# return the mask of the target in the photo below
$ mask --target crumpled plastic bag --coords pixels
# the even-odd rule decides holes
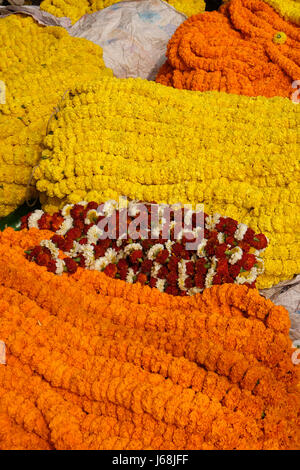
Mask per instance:
[[[267,298],[273,301],[275,304],[284,306],[288,310],[290,314],[291,324],[290,336],[294,343],[294,345],[300,347],[300,274],[294,278],[294,279],[280,283],[278,285],[268,289],[261,290],[260,293]]]
[[[71,20],[64,18],[58,18],[33,6],[13,7],[0,7],[0,14],[9,14],[13,12],[21,12],[33,16],[40,24],[61,26],[67,29],[72,36],[86,38],[102,47],[104,60],[107,67],[113,70],[114,75],[119,78],[138,77],[154,80],[159,69],[166,59],[165,54],[168,42],[180,24],[187,19],[184,15],[168,4],[161,0],[132,0],[118,3],[92,14],[85,15],[71,27]]]

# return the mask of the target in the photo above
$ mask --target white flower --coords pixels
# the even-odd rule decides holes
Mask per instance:
[[[225,237],[223,233],[221,232],[219,232],[217,236],[218,242],[221,244],[225,242]]]
[[[105,202],[103,208],[103,212],[106,217],[110,217],[115,211],[118,207],[118,203],[114,200],[110,200]]]
[[[45,212],[41,210],[37,210],[33,212],[28,219],[28,227],[29,229],[34,228],[39,228],[38,223],[39,219],[40,220],[44,213]]]
[[[211,287],[213,283],[213,279],[216,273],[217,258],[214,256],[212,259],[211,265],[207,273],[205,280],[205,287],[207,288]]]
[[[170,255],[172,252],[172,246],[173,246],[175,242],[170,240],[169,240],[165,243],[165,247],[168,251]]]
[[[133,217],[137,216],[140,212],[140,204],[142,204],[137,202],[139,201],[130,201],[128,207],[128,212],[129,216]]]
[[[156,278],[159,271],[162,266],[162,265],[156,262],[154,262],[152,267],[151,270],[151,277],[152,277]]]
[[[82,252],[83,246],[76,241],[73,242],[73,246],[72,248],[69,252],[65,252],[65,253],[68,257],[75,258],[76,258],[78,254]]]
[[[69,217],[70,215],[70,213],[71,209],[75,206],[72,204],[68,204],[66,205],[65,205],[61,211],[62,216],[65,217]]]
[[[59,235],[64,236],[72,227],[73,229],[73,220],[71,216],[66,216],[64,220],[59,229],[56,233]]]
[[[132,268],[129,268],[126,278],[126,282],[130,283],[134,283],[135,279],[135,274]]]
[[[164,292],[165,288],[166,280],[162,279],[158,279],[156,283],[156,287],[160,292]]]
[[[161,244],[156,244],[150,248],[148,252],[147,257],[150,260],[155,260],[158,253],[164,249],[164,246]]]
[[[110,248],[108,248],[105,254],[105,257],[108,262],[108,264],[112,263],[116,263],[118,261],[119,255],[114,249]]]
[[[84,207],[87,206],[88,202],[86,201],[81,201],[76,204],[79,205],[80,205]]]
[[[105,257],[102,257],[94,261],[93,265],[93,269],[99,271],[103,271],[105,268],[109,263],[107,261]]]
[[[90,227],[87,233],[88,243],[92,244],[96,244],[99,239],[103,234],[103,230],[98,227],[99,226],[95,225],[91,227]]]
[[[240,273],[237,277],[235,281],[235,283],[240,284],[248,283],[251,284],[257,279],[258,273],[257,269],[258,268],[254,267],[249,271],[251,272],[244,273]]]
[[[124,248],[124,253],[127,255],[134,251],[138,250],[142,250],[143,249],[141,244],[137,243],[132,243],[128,245]]]
[[[95,260],[94,255],[94,248],[92,245],[88,244],[84,245],[82,245],[82,252],[85,259],[85,266],[87,267],[91,267],[93,264]]]
[[[190,210],[185,211],[184,216],[184,221],[185,225],[189,226],[190,225],[192,221],[192,217],[194,212],[190,209]]]
[[[56,262],[56,273],[57,275],[61,275],[64,271],[65,263],[63,260],[59,259],[57,259]]]
[[[205,226],[207,230],[213,230],[218,223],[219,223],[221,216],[220,214],[216,213],[215,214],[207,216]]]
[[[231,250],[231,255],[229,259],[229,263],[232,264],[234,264],[238,262],[242,258],[243,254],[243,250],[239,247],[236,247]]]
[[[207,256],[205,254],[205,248],[208,241],[208,240],[204,238],[199,244],[197,250],[197,256],[200,258]]]
[[[190,288],[187,292],[188,295],[191,296],[202,292],[203,290],[203,289],[196,287],[192,287],[194,288]]]
[[[88,225],[94,222],[95,218],[98,218],[98,214],[96,210],[94,209],[92,209],[87,212],[86,217],[84,221],[85,224]]]
[[[185,285],[185,282],[188,277],[186,273],[186,266],[187,260],[180,260],[180,261],[178,264],[178,285],[180,289],[181,290],[186,291],[187,289]]]
[[[54,243],[50,240],[43,240],[40,242],[40,246],[44,247],[49,249],[53,258],[58,258],[59,254],[59,250]]]
[[[234,234],[234,237],[235,239],[240,241],[243,240],[245,234],[248,228],[247,224],[239,223],[236,230]]]

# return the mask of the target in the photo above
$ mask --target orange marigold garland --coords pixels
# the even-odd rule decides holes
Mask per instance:
[[[156,81],[162,84],[177,88],[202,91],[215,90],[250,96],[263,96],[270,97],[277,96],[290,97],[293,91],[292,82],[299,79],[300,73],[300,28],[284,19],[262,0],[230,0],[217,12],[208,12],[191,17],[178,28],[168,44],[167,56],[168,60],[162,67],[158,74]]]
[[[215,286],[193,297],[173,297],[139,284],[132,285],[81,268],[70,278],[66,273],[59,277],[25,259],[23,250],[42,239],[49,239],[53,233],[34,229],[17,232],[7,228],[0,237],[0,339],[5,342],[7,350],[7,365],[0,366],[0,422],[4,424],[0,432],[0,448],[114,449],[292,449],[300,447],[299,424],[300,396],[297,387],[299,375],[291,360],[292,350],[288,336],[289,322],[287,311],[260,296],[258,292],[245,286],[231,285]]]

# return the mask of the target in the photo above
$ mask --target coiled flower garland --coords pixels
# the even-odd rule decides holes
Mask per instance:
[[[0,338],[7,346],[7,365],[0,367],[0,448],[112,449],[300,449],[299,423],[300,395],[296,385],[299,379],[297,367],[291,363],[292,347],[288,337],[289,323],[287,311],[262,298],[255,289],[231,285],[215,286],[202,294],[189,298],[173,297],[137,284],[133,285],[111,279],[101,273],[80,270],[72,277],[57,277],[25,259],[23,252],[26,247],[51,236],[51,232],[35,230],[16,232],[8,228],[0,237]]]
[[[102,58],[102,51],[100,47],[84,39],[72,38],[63,28],[53,27],[43,27],[39,25],[30,17],[25,17],[18,15],[12,15],[0,19],[0,80],[4,82],[6,90],[6,104],[0,104],[0,217],[6,216],[24,202],[26,197],[30,199],[36,193],[33,184],[27,190],[27,185],[30,181],[33,168],[39,161],[42,146],[42,142],[51,113],[65,92],[76,83],[84,82],[92,78],[99,78],[105,74],[112,74],[105,67]],[[84,62],[86,67],[81,67]]]
[[[193,295],[200,292],[205,288],[225,283],[243,284],[254,287],[258,275],[263,273],[264,265],[262,255],[269,242],[263,234],[257,234],[245,225],[226,217],[222,217],[218,214],[210,215],[182,208],[143,203],[121,199],[119,204],[112,200],[101,204],[94,202],[82,202],[78,204],[65,206],[62,211],[52,216],[39,210],[25,216],[22,220],[22,228],[35,228],[51,230],[56,234],[49,240],[42,240],[38,246],[30,247],[26,252],[28,259],[42,266],[46,266],[48,271],[61,275],[64,272],[75,273],[79,266],[92,270],[102,271],[110,277],[125,280],[130,283],[139,282],[172,295]]]
[[[124,0],[73,0],[69,1],[63,0],[43,0],[40,6],[42,10],[44,10],[58,17],[70,17],[73,23],[74,23],[86,14],[90,14]],[[199,13],[205,10],[205,4],[204,0],[164,0],[168,3],[181,12],[188,16]]]
[[[156,80],[160,83],[177,88],[202,91],[211,90],[216,90],[251,96],[262,96],[271,97],[276,96],[291,97],[293,92],[292,83],[300,78],[300,28],[282,19],[271,7],[261,0],[230,0],[221,8],[220,12],[212,12],[196,15],[184,22],[177,30],[168,44],[167,55],[168,59],[159,72]],[[282,41],[277,41],[279,33]]]
[[[42,161],[35,174],[39,191],[44,193],[42,200],[46,212],[63,207],[66,203],[114,200],[122,194],[133,200],[173,204],[179,203],[204,204],[204,211],[209,214],[218,213],[232,218],[251,227],[257,233],[264,233],[270,241],[265,256],[265,272],[258,280],[258,288],[269,287],[300,272],[299,241],[300,224],[297,203],[299,199],[299,147],[297,140],[300,107],[282,98],[252,98],[215,92],[201,93],[173,89],[138,79],[119,80],[114,78],[76,88],[66,97],[60,111],[50,125]]]

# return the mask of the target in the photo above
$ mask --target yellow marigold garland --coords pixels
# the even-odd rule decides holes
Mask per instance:
[[[98,11],[124,0],[73,0],[69,1],[63,0],[45,0],[40,4],[41,9],[50,13],[58,17],[70,17],[73,24],[80,19],[83,15],[97,12]],[[205,10],[205,4],[204,0],[164,0],[168,3],[181,12],[188,16],[199,13]]]
[[[121,194],[133,199],[171,203],[203,203],[206,213],[220,213],[235,219],[266,235],[271,241],[265,255],[265,273],[259,280],[259,288],[269,287],[300,272],[299,249],[299,214],[296,207],[299,196],[299,168],[297,134],[300,108],[290,101],[282,98],[252,98],[215,92],[200,93],[173,89],[138,79],[104,79],[96,83],[79,87],[67,96],[59,113],[50,125],[50,132],[45,141],[47,149],[43,153],[43,160],[35,174],[39,191],[45,193],[42,199],[46,211],[54,210],[68,202],[117,199]]]
[[[300,23],[300,5],[299,0],[263,0],[271,6],[285,19],[299,25]],[[228,0],[226,0],[222,2],[224,3]]]
[[[6,91],[6,104],[0,104],[0,217],[7,215],[25,201],[26,195],[29,199],[35,192],[34,186],[26,190],[33,168],[39,161],[43,138],[46,132],[47,123],[52,112],[65,92],[77,82],[89,80],[91,77],[98,78],[105,73],[110,73],[104,66],[101,48],[84,39],[72,38],[63,28],[39,26],[31,17],[13,15],[0,19],[0,80],[5,83]]]
[[[300,446],[299,423],[300,396],[296,386],[300,374],[291,361],[292,347],[288,337],[289,321],[287,311],[262,298],[257,291],[240,286],[225,285],[212,288],[192,298],[176,298],[145,287],[109,279],[104,274],[80,270],[72,279],[64,275],[59,278],[24,259],[24,249],[52,233],[35,230],[16,232],[8,228],[0,237],[0,339],[7,344],[7,366],[0,366],[0,448],[118,449],[296,449]]]

